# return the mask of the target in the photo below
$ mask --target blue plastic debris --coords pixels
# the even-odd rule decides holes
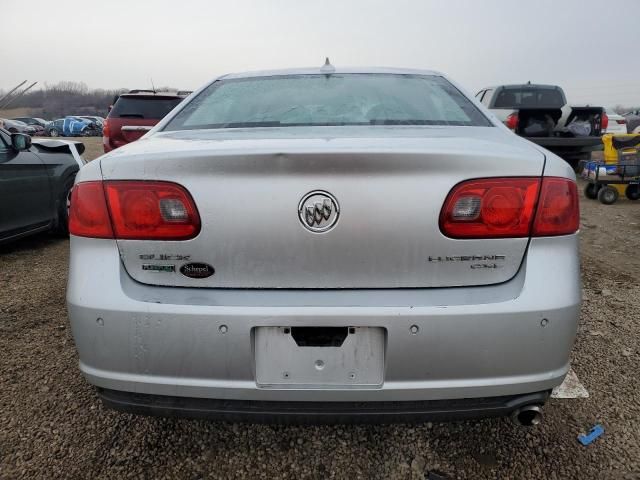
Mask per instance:
[[[601,424],[596,424],[589,432],[587,435],[582,434],[577,436],[578,440],[582,445],[586,446],[593,442],[593,441],[604,433],[604,429]]]

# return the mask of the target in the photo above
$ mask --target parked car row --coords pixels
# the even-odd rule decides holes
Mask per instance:
[[[8,119],[0,118],[0,127],[5,129],[11,133],[17,133],[26,134],[32,136],[36,135],[38,131],[43,131],[42,127],[38,130],[35,126],[29,125],[22,121],[15,119]]]
[[[103,131],[103,123],[98,120],[94,120],[102,117],[85,117],[70,116],[50,122],[45,130],[46,135],[51,137],[66,136],[101,136]]]
[[[141,90],[137,89],[115,96],[106,119],[98,116],[69,116],[49,121],[35,117],[22,117],[3,121],[7,130],[12,133],[22,133],[34,136],[67,137],[92,136],[103,136],[104,151],[107,152],[138,139],[147,132],[192,92],[183,90],[168,92],[158,92],[151,90]]]
[[[69,116],[52,121],[48,121],[37,117],[18,117],[11,119],[0,119],[1,124],[5,129],[11,133],[21,133],[33,136],[49,136],[53,137],[66,136],[101,136],[104,123],[104,118],[97,116]]]

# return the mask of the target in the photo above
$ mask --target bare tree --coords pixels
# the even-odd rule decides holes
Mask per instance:
[[[114,96],[127,90],[123,89],[106,90],[102,89],[89,89],[84,82],[65,81],[54,84],[45,84],[44,88],[29,92],[14,102],[11,107],[23,107],[30,108],[33,116],[41,116],[49,119],[53,119],[71,115],[93,115],[106,116],[108,107],[112,103]]]

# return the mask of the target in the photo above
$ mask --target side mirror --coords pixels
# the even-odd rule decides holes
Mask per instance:
[[[18,133],[13,133],[11,136],[11,141],[13,149],[17,151],[21,151],[28,150],[31,146],[32,143],[31,138],[29,135]]]

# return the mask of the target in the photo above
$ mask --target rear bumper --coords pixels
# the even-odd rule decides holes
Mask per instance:
[[[530,405],[543,405],[550,396],[548,391],[527,394],[496,397],[448,400],[381,402],[312,402],[224,400],[163,396],[132,393],[98,388],[98,393],[105,406],[119,411],[137,414],[170,417],[181,417],[230,421],[244,421],[253,423],[316,424],[339,423],[367,423],[444,421],[491,417],[507,416],[522,407]]]
[[[509,282],[493,286],[428,289],[362,290],[347,291],[239,290],[150,287],[134,282],[122,268],[114,241],[72,237],[70,273],[67,298],[71,324],[80,359],[80,368],[89,382],[103,389],[168,397],[257,402],[406,402],[511,396],[547,391],[561,383],[568,369],[569,356],[577,327],[581,290],[576,236],[533,239],[519,273]],[[255,378],[254,330],[262,326],[311,326],[383,327],[386,331],[383,384],[379,387],[289,388],[257,385]],[[419,327],[419,334],[410,333],[413,325]]]

